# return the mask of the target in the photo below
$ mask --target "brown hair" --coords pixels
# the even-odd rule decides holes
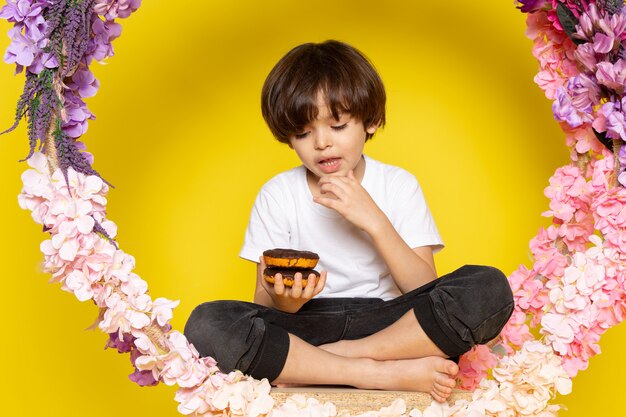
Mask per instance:
[[[324,95],[330,111],[334,118],[339,119],[340,113],[345,112],[360,120],[366,129],[377,124],[382,127],[385,122],[385,108],[386,96],[383,83],[373,66],[364,55],[352,46],[332,39],[321,43],[305,43],[292,49],[271,70],[263,85],[261,101],[262,114],[274,136],[281,142],[289,143],[289,137],[299,132],[318,115],[317,97],[320,92]],[[366,140],[372,138],[372,134],[366,132]]]

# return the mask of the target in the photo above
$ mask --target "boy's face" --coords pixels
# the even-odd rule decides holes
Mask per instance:
[[[346,113],[341,114],[338,120],[334,118],[321,94],[318,98],[318,114],[317,118],[304,127],[303,132],[298,132],[289,139],[290,147],[294,149],[302,163],[308,170],[312,176],[310,184],[315,183],[322,177],[328,175],[346,176],[349,170],[353,170],[357,179],[362,180],[365,165],[362,155],[367,133],[373,134],[378,126],[371,126],[366,129],[361,121],[353,118],[350,114]]]

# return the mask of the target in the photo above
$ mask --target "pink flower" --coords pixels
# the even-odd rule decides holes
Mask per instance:
[[[525,266],[521,265],[518,269],[511,274],[509,281],[514,295],[515,305],[526,311],[534,309],[539,309],[543,306],[543,302],[539,296],[544,286],[544,284],[538,275],[535,272],[528,270]]]
[[[597,64],[596,77],[599,83],[613,90],[619,94],[623,94],[624,90],[624,85],[626,81],[626,61],[619,59],[613,64],[606,62],[601,62]]]
[[[104,314],[103,320],[99,324],[100,329],[107,333],[113,333],[117,332],[124,333],[132,333],[137,330],[141,330],[150,324],[150,320],[147,314],[142,311],[138,311],[130,306],[128,302],[123,299],[116,291],[107,298],[106,303],[107,308]]]
[[[215,410],[211,405],[211,399],[214,392],[213,386],[207,380],[197,387],[185,388],[180,388],[176,393],[175,400],[180,403],[178,407],[178,412],[184,415],[204,416]]]
[[[498,360],[495,354],[492,353],[490,348],[484,345],[476,345],[468,352],[461,356],[459,363],[460,372],[457,377],[460,382],[459,388],[464,389],[471,390],[475,389],[483,378],[487,375],[487,371],[497,364]]]
[[[544,315],[541,324],[542,326],[541,333],[550,335],[545,338],[550,341],[555,351],[562,355],[568,354],[569,346],[574,340],[574,336],[578,329],[578,327],[574,321],[567,316],[561,314],[548,312]]]
[[[592,205],[592,209],[595,214],[595,227],[605,234],[617,229],[626,229],[626,189],[622,187],[617,187],[598,194]]]
[[[559,225],[558,230],[558,235],[560,236],[570,252],[585,250],[590,237],[593,233],[594,229],[594,221],[593,216],[588,207],[589,206],[584,206],[576,212],[570,222]]]
[[[579,62],[588,71],[594,72],[597,64],[598,64],[593,44],[589,43],[585,43],[577,47],[573,54],[575,60]]]
[[[593,196],[608,191],[611,187],[608,179],[613,171],[613,162],[610,151],[606,150],[604,154],[604,157],[597,160],[592,160],[590,164],[592,171],[590,180],[587,186],[588,188],[587,193]]]
[[[555,99],[557,90],[565,85],[567,80],[560,76],[558,72],[550,69],[541,70],[534,78],[535,83],[543,90],[547,98],[551,100]]]
[[[535,339],[531,332],[527,323],[527,313],[516,306],[511,317],[501,332],[500,337],[502,338],[503,344],[509,355],[513,353],[513,349],[518,350],[526,341]]]
[[[173,331],[168,336],[168,342],[169,352],[159,355],[144,355],[139,357],[135,362],[136,367],[140,370],[147,371],[152,371],[155,379],[162,379],[165,384],[170,385],[177,384],[184,388],[189,388],[194,387],[200,384],[211,374],[217,372],[214,360],[210,359],[206,360],[201,360],[198,353],[193,346],[189,344],[186,338],[179,332]]]
[[[567,394],[571,391],[571,381],[563,368],[561,359],[556,356],[550,347],[538,341],[529,341],[524,344],[521,350],[517,352],[512,356],[504,357],[492,371],[494,380],[483,380],[473,395],[473,399],[482,401],[487,415],[541,415],[547,412],[555,411],[554,406],[547,405],[549,401],[556,393]]]
[[[545,193],[546,197],[563,201],[567,201],[571,198],[580,197],[584,192],[586,181],[581,175],[581,173],[577,166],[568,165],[557,169],[555,173],[549,180],[550,186],[545,189]]]
[[[167,299],[163,298],[158,298],[153,302],[152,307],[151,320],[155,322],[155,319],[160,326],[164,326],[170,321],[173,316],[172,309],[179,305],[179,301],[171,301]]]
[[[23,187],[18,197],[18,202],[21,208],[30,210],[33,220],[39,224],[44,224],[50,205],[50,200],[53,198],[54,190],[51,183],[47,160],[43,154],[39,152],[35,152],[27,162],[34,169],[29,169],[22,174]]]
[[[233,414],[254,417],[258,417],[269,413],[273,407],[274,401],[270,395],[270,385],[267,379],[257,381],[249,377],[245,377],[239,372],[231,372],[227,377],[226,381],[215,393],[212,399],[213,406],[220,410],[228,410]]]

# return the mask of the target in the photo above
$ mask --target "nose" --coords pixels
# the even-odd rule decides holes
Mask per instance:
[[[332,146],[332,139],[328,133],[322,132],[318,132],[315,136],[315,141],[314,145],[316,149],[321,150],[325,149],[328,147]]]

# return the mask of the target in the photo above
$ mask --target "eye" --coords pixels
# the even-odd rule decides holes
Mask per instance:
[[[346,128],[348,123],[344,123],[344,124],[336,126],[331,126],[332,129],[338,131],[342,130]]]
[[[302,139],[308,136],[309,132],[308,131],[306,132],[294,134],[294,137],[297,139]]]

